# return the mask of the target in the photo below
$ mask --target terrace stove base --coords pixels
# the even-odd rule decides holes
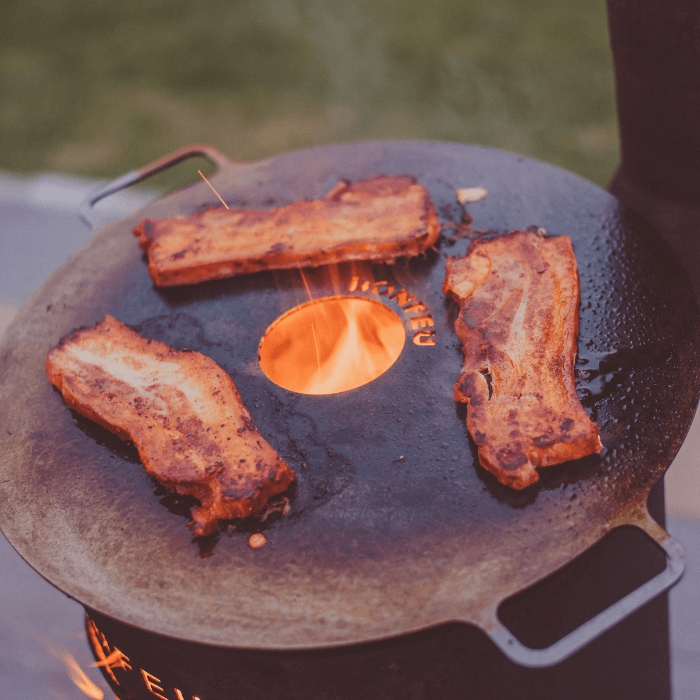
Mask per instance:
[[[542,669],[525,668],[508,660],[483,632],[473,626],[456,623],[389,640],[331,650],[281,652],[227,649],[171,639],[140,630],[88,610],[86,627],[91,648],[107,682],[120,700],[307,700],[470,700],[603,700],[671,700],[667,594],[661,595],[571,657],[556,666]],[[649,543],[643,540],[616,542],[606,538],[590,552],[568,566],[566,589],[552,577],[554,595],[548,590],[546,607],[531,599],[537,608],[529,612],[524,624],[537,627],[537,617],[548,627],[557,615],[565,628],[576,626],[576,614],[591,617],[598,611],[602,586],[608,594],[619,597],[659,570]],[[663,481],[650,492],[649,509],[659,522],[664,522]],[[618,560],[623,549],[635,564],[610,577],[610,560]],[[572,591],[571,579],[579,580]]]

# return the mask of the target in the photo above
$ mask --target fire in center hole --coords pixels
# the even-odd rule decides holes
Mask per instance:
[[[401,354],[405,341],[405,331],[402,321],[394,311],[375,300],[359,297],[335,296],[323,298],[302,304],[283,314],[268,328],[259,345],[259,357],[262,370],[271,381],[285,389],[304,394],[323,395],[344,392],[365,385],[387,371]]]

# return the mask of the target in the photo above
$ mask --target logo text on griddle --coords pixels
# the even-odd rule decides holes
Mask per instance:
[[[427,306],[404,288],[395,291],[395,286],[384,280],[375,282],[354,275],[350,281],[348,288],[350,292],[360,291],[385,296],[396,303],[407,314],[417,312],[419,315],[409,317],[411,329],[418,332],[413,333],[413,343],[422,346],[431,346],[436,344],[436,331],[428,329],[434,326],[434,320],[431,314],[422,312],[427,312]]]

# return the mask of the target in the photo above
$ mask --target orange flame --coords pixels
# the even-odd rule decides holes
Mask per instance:
[[[300,393],[317,395],[339,393],[359,387],[375,379],[391,367],[402,351],[405,341],[405,332],[402,321],[392,310],[375,300],[360,297],[336,296],[308,302],[291,310],[279,318],[268,330],[261,343],[259,351],[261,368],[272,381],[286,389]]]
[[[86,674],[73,656],[69,653],[56,648],[46,640],[42,640],[47,651],[55,658],[61,661],[64,665],[71,680],[85,695],[93,700],[103,700],[104,696],[104,691],[95,684]]]
[[[104,696],[104,692],[87,677],[85,673],[75,660],[68,652],[63,655],[63,660],[68,670],[69,676],[78,688],[87,696],[95,700],[103,700]]]

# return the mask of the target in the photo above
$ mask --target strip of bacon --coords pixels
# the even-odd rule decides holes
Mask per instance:
[[[107,315],[104,321],[90,328],[71,332],[46,358],[48,378],[60,391],[70,407],[124,439],[134,442],[147,472],[165,486],[179,493],[195,496],[202,504],[192,509],[194,536],[211,534],[221,521],[248,516],[262,509],[270,497],[285,490],[294,478],[294,473],[260,434],[229,375],[211,359],[195,351],[178,351],[163,343],[143,338],[112,317]]]
[[[283,269],[359,260],[391,260],[403,256],[414,256],[423,252],[438,240],[439,224],[430,195],[410,176],[396,177],[379,175],[351,184],[343,179],[324,199],[298,201],[283,207],[265,210],[212,208],[189,216],[175,216],[159,220],[145,219],[133,231],[148,256],[149,273],[158,287],[190,284],[268,269]]]
[[[516,231],[490,240],[474,240],[465,258],[448,258],[443,291],[459,303],[461,311],[454,327],[463,344],[464,365],[454,389],[455,400],[467,403],[467,427],[477,445],[480,463],[502,483],[520,490],[539,480],[536,468],[553,465],[602,451],[598,427],[587,415],[575,391],[574,367],[577,348],[579,289],[576,261],[569,237],[546,238],[531,232]]]

